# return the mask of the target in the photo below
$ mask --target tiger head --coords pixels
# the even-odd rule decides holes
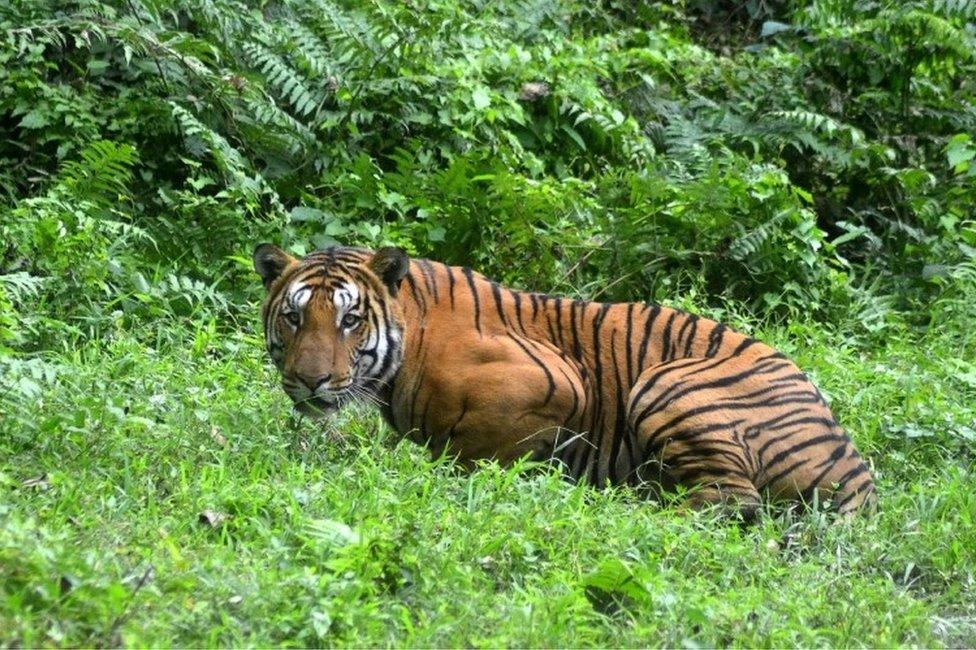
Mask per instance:
[[[262,309],[266,346],[271,358],[281,373],[283,387],[300,412],[318,416],[329,415],[357,397],[369,399],[390,382],[400,365],[403,355],[404,317],[396,297],[400,282],[408,270],[408,260],[403,250],[388,247],[375,251],[336,247],[314,252],[298,260],[272,244],[260,244],[253,253],[254,268],[262,278],[268,293]]]

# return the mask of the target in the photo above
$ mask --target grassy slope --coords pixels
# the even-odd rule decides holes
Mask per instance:
[[[323,437],[309,422],[294,422],[254,336],[171,339],[177,330],[164,330],[154,348],[129,333],[52,359],[67,368],[41,401],[2,418],[0,440],[0,644],[156,644],[545,645],[867,645],[976,643],[976,493],[972,490],[976,375],[951,361],[974,346],[951,332],[889,338],[878,346],[858,346],[846,335],[800,325],[759,333],[810,368],[878,473],[883,509],[877,517],[831,528],[815,515],[770,517],[745,530],[704,513],[689,515],[619,494],[575,487],[542,472],[501,471],[493,465],[466,477],[407,443],[394,446],[375,413],[344,413],[332,434]],[[215,529],[197,519],[207,508],[231,516]]]

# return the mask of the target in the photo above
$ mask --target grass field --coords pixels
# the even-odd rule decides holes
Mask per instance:
[[[976,647],[976,0],[675,1],[577,0],[0,0],[0,648],[105,646],[554,647]],[[879,512],[838,526],[818,507],[802,512],[768,507],[753,526],[680,507],[679,497],[648,503],[634,491],[580,487],[528,462],[506,470],[490,463],[469,474],[394,435],[365,404],[322,424],[294,416],[258,332],[261,286],[250,253],[264,240],[299,255],[332,245],[403,248],[408,255],[475,269],[507,286],[591,300],[653,300],[700,313],[774,344],[811,374],[875,472]]]
[[[327,430],[294,418],[249,321],[239,334],[167,321],[154,331],[119,331],[112,337],[53,352],[21,369],[0,417],[0,645],[54,645],[639,646],[919,646],[976,644],[976,375],[974,337],[961,325],[932,328],[926,333],[895,327],[878,340],[804,324],[755,331],[809,369],[877,473],[882,508],[876,516],[835,527],[819,514],[769,513],[747,529],[707,512],[687,514],[672,506],[641,502],[634,494],[576,487],[534,467],[503,470],[491,464],[468,476],[409,443],[396,444],[376,413],[364,408],[341,414]]]

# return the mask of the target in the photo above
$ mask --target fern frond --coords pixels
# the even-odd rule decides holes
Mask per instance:
[[[174,118],[180,125],[188,146],[192,148],[202,148],[209,152],[217,165],[225,174],[232,176],[236,173],[245,175],[246,167],[244,158],[220,133],[202,123],[189,110],[170,100],[169,105]]]
[[[241,47],[249,62],[261,73],[267,82],[278,91],[279,96],[285,100],[299,116],[309,116],[322,101],[324,97],[321,92],[311,89],[288,64],[284,59],[263,45],[256,43],[246,43]]]
[[[110,205],[115,203],[119,196],[127,195],[132,175],[132,166],[138,161],[135,149],[127,143],[117,143],[106,140],[91,142],[80,153],[80,160],[68,161],[63,164],[60,172],[61,182],[72,191],[73,196],[84,198],[101,205]]]

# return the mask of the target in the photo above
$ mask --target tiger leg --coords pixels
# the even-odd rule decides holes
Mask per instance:
[[[581,428],[581,418],[586,409],[586,395],[582,379],[574,368],[553,350],[531,341],[514,337],[478,337],[466,342],[456,339],[444,343],[429,354],[432,360],[436,354],[449,361],[440,363],[430,362],[430,367],[409,391],[394,395],[394,421],[402,433],[414,432],[417,441],[427,445],[435,456],[443,454],[456,458],[463,466],[473,468],[480,460],[493,459],[505,466],[525,456],[538,461],[560,461],[568,438]]]
[[[640,480],[656,483],[667,491],[677,486],[693,489],[686,502],[693,509],[717,503],[751,520],[760,505],[760,496],[755,483],[756,465],[741,437],[742,420],[730,411],[708,408],[709,404],[693,396],[697,384],[706,384],[723,374],[715,359],[682,359],[660,364],[646,370],[638,379],[629,399],[628,422],[642,450],[643,464],[638,473]],[[706,407],[702,413],[695,412],[699,407]]]
[[[846,434],[834,420],[827,408],[814,410],[815,415],[799,417],[781,417],[771,424],[769,420],[753,423],[745,432],[746,443],[753,449],[762,466],[760,481],[764,489],[774,499],[798,500],[810,504],[829,501],[832,509],[842,515],[849,515],[862,508],[871,511],[876,504],[876,495],[871,473]]]
[[[845,433],[837,423],[819,392],[792,362],[768,348],[759,348],[752,357],[684,359],[664,363],[646,370],[631,393],[630,423],[644,447],[646,460],[659,463],[663,473],[677,484],[705,486],[703,499],[714,501],[726,493],[743,494],[751,501],[757,489],[769,494],[772,499],[807,502],[830,499],[833,508],[842,515],[875,502],[872,476]]]
[[[670,439],[658,450],[652,450],[648,459],[653,467],[658,468],[660,485],[667,488],[678,485],[691,490],[684,503],[693,509],[717,505],[748,520],[752,519],[760,506],[760,496],[752,479],[744,455],[731,436],[724,432],[715,431],[708,434],[695,435],[689,440]]]

